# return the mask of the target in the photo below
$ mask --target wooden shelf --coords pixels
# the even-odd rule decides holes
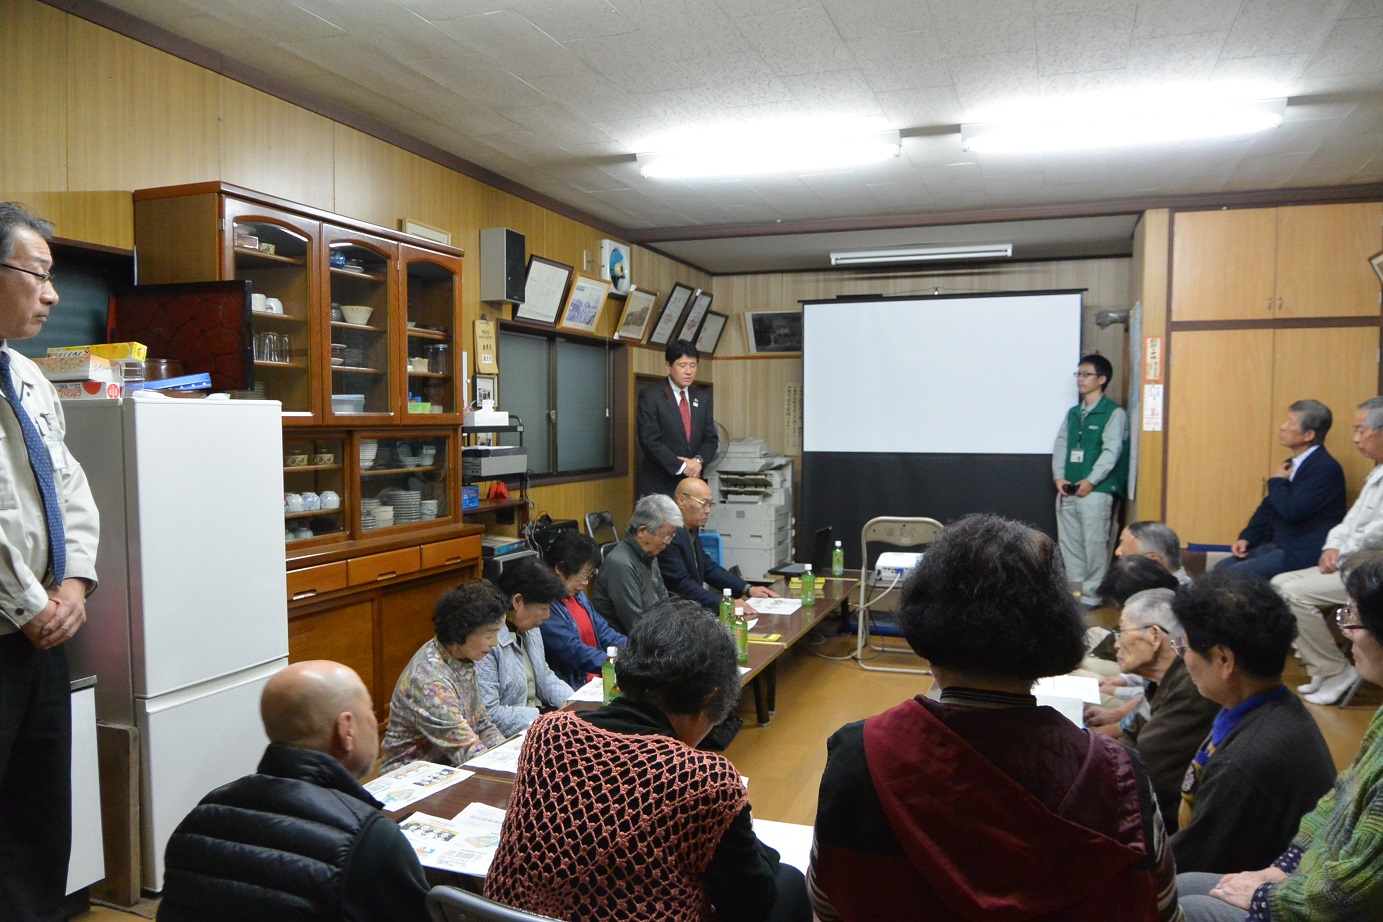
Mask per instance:
[[[361,471],[361,477],[386,476],[391,475],[408,474],[417,472],[445,470],[445,468],[434,465],[426,466],[405,467],[385,469],[370,469]]]
[[[299,325],[306,324],[307,320],[294,316],[273,312],[252,310],[251,314],[254,318]]]
[[[295,513],[285,513],[285,519],[299,519],[324,516],[329,515],[338,515],[342,513],[343,509],[339,507],[335,509],[306,511]]]
[[[520,498],[511,498],[507,500],[482,500],[476,509],[463,510],[463,515],[468,514],[473,515],[526,506],[527,500]]]
[[[330,367],[333,372],[344,372],[379,375],[385,373],[385,370],[358,366],[334,365]]]
[[[355,324],[343,321],[331,321],[330,326],[334,329],[339,329],[377,333],[382,333],[386,332],[385,328],[368,325]]]
[[[258,250],[236,246],[232,248],[237,257],[241,257],[245,262],[252,264],[258,261],[261,265],[278,266],[294,266],[301,267],[306,265],[306,257],[291,257],[264,253]]]
[[[334,470],[340,470],[344,466],[340,464],[325,464],[323,465],[303,465],[285,466],[283,469],[285,473],[306,472]]]
[[[307,367],[305,363],[295,362],[285,362],[261,360],[256,359],[253,364],[257,367],[289,369],[304,369]]]
[[[363,279],[375,282],[381,283],[385,281],[385,277],[381,274],[372,273],[367,271],[354,271],[349,269],[337,267],[330,267],[330,271],[333,275],[346,277]]]
[[[413,377],[439,379],[444,379],[452,377],[448,374],[444,373],[422,372],[409,370],[408,375],[409,377]]]
[[[432,339],[440,341],[450,341],[450,335],[444,332],[414,328],[407,328],[407,336],[413,338]]]

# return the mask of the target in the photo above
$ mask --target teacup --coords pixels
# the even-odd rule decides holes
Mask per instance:
[[[319,497],[320,507],[321,510],[332,510],[339,509],[341,505],[341,500],[338,494],[333,491],[328,490],[322,492]]]
[[[302,503],[304,511],[318,511],[320,508],[320,498],[317,493],[309,491],[302,494]]]
[[[303,495],[296,493],[285,493],[284,497],[285,501],[285,513],[297,513],[305,511],[304,506]]]
[[[262,312],[266,312],[267,295],[260,293],[252,293],[252,310]]]
[[[294,534],[296,539],[302,539],[311,538],[313,535],[311,528],[305,526],[297,529]]]
[[[268,312],[276,314],[284,314],[284,308],[281,299],[270,297],[265,299],[264,305],[263,309]]]

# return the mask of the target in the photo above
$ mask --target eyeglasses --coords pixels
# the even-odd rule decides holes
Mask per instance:
[[[1342,631],[1366,631],[1372,629],[1357,622],[1357,613],[1352,605],[1346,605],[1337,608],[1334,613],[1335,619],[1338,626]]]
[[[686,493],[678,494],[679,498],[688,500],[696,504],[702,509],[709,508],[713,505],[713,500],[696,497]]]
[[[7,268],[30,275],[40,280],[41,284],[50,285],[54,285],[54,274],[50,271],[42,272],[25,268],[8,263],[0,262],[0,267]]]
[[[1170,642],[1175,653],[1180,657],[1184,657],[1189,647],[1185,637],[1170,637]]]
[[[1110,632],[1117,640],[1122,634],[1133,633],[1153,629],[1158,629],[1160,625],[1152,624],[1126,629],[1114,629]]]
[[[1093,372],[1078,372],[1073,373],[1073,377],[1078,379],[1092,377],[1096,377],[1100,376],[1099,373]]]

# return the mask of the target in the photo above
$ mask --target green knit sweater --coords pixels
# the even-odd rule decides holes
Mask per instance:
[[[1254,895],[1254,910],[1262,910],[1263,919],[1309,922],[1330,922],[1334,920],[1383,919],[1383,707],[1373,716],[1354,763],[1339,775],[1334,786],[1304,818],[1285,860],[1298,853],[1301,861],[1289,878],[1276,884],[1266,884]]]

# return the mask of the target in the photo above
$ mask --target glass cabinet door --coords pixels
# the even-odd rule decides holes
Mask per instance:
[[[362,533],[453,518],[451,491],[452,471],[452,438],[445,432],[403,438],[363,436],[358,441],[360,477],[360,529]]]
[[[461,259],[428,252],[406,245],[400,245],[406,326],[405,345],[407,420],[436,425],[438,415],[456,419],[461,413],[459,402],[464,391],[460,370],[460,319]]]
[[[394,407],[391,370],[394,360],[391,347],[394,327],[394,275],[396,247],[393,243],[325,225],[323,229],[328,267],[330,316],[329,327],[330,397],[329,416],[337,419],[367,415],[393,415]]]
[[[346,465],[344,436],[326,434],[300,435],[289,432],[283,440],[284,474],[285,542],[291,547],[297,542],[323,538],[343,540],[347,537],[347,521],[348,495],[344,473]]]
[[[313,359],[309,324],[312,300],[313,254],[312,240],[316,225],[285,215],[275,215],[251,210],[247,204],[228,199],[226,206],[231,231],[230,242],[232,277],[251,281],[254,373],[253,395],[281,402],[286,422],[310,422],[314,408],[311,369]]]

